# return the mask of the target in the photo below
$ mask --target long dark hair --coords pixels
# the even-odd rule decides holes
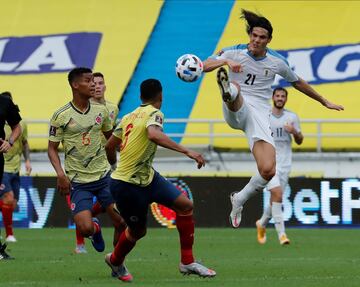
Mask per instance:
[[[246,30],[249,35],[250,35],[254,27],[260,27],[266,29],[268,32],[269,38],[272,38],[272,34],[273,30],[272,26],[269,20],[266,18],[260,15],[254,13],[250,11],[243,9],[241,9],[241,14],[240,19],[245,19],[246,23],[247,22],[246,26]]]

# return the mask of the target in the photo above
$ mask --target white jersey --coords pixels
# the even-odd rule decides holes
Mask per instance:
[[[291,145],[292,141],[292,135],[286,131],[284,127],[287,124],[292,124],[297,132],[301,132],[299,119],[296,114],[288,110],[284,109],[281,115],[275,115],[271,112],[270,121],[270,125],[275,144],[276,152],[276,161],[277,169],[281,171],[290,171],[292,160],[292,149]]]
[[[267,49],[267,53],[263,58],[255,59],[248,50],[246,44],[241,44],[222,49],[218,54],[211,57],[213,59],[229,59],[241,64],[243,71],[240,73],[235,73],[230,70],[229,75],[230,80],[238,83],[241,88],[241,95],[250,103],[258,103],[270,106],[269,100],[272,96],[272,89],[271,87],[277,74],[283,77],[287,82],[294,82],[299,79],[289,66],[285,58],[275,51],[271,49]]]

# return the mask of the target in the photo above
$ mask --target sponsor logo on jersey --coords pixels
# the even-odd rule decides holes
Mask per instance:
[[[57,128],[54,126],[50,126],[49,135],[52,136],[56,136],[56,132]]]
[[[156,115],[155,118],[155,122],[160,123],[158,124],[163,124],[163,120],[161,116],[160,115]]]
[[[101,33],[89,32],[84,32],[80,33],[75,33],[51,35],[46,35],[19,37],[12,37],[0,38],[0,74],[15,74],[38,73],[64,72],[80,66],[93,68],[101,38]]]
[[[159,224],[165,227],[170,228],[175,228],[176,226],[176,214],[173,210],[166,207],[160,204],[154,202],[154,203],[151,204],[151,211],[154,217]],[[175,185],[175,187],[191,200],[193,200],[192,194],[190,189],[188,185],[182,180],[177,178],[168,178],[168,182],[169,181]]]
[[[311,84],[317,84],[337,82],[354,81],[360,80],[360,44],[348,44],[346,45],[323,46],[304,49],[287,50],[279,51],[278,52],[287,59],[291,68],[302,78]],[[275,80],[274,85],[288,86],[289,84],[278,76]]]

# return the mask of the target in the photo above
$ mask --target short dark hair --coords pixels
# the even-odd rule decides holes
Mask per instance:
[[[100,72],[95,72],[94,74],[93,72],[93,77],[101,77],[104,81],[104,75]]]
[[[147,101],[155,99],[162,91],[162,86],[160,81],[156,79],[147,79],[142,82],[140,86],[140,94],[141,98],[143,101]]]
[[[245,19],[247,23],[246,26],[246,30],[249,35],[250,35],[254,27],[259,27],[263,28],[268,31],[269,38],[272,38],[272,34],[273,30],[272,26],[269,20],[266,18],[260,15],[254,13],[250,11],[243,9],[241,11],[241,19]]]
[[[272,93],[273,97],[277,91],[284,91],[287,97],[288,95],[288,91],[284,88],[279,86],[277,87],[273,90],[273,95]]]
[[[0,95],[1,96],[8,98],[12,100],[13,100],[12,95],[9,91],[4,91],[6,92],[2,92]]]
[[[70,85],[78,78],[82,76],[83,74],[88,73],[92,73],[92,70],[90,68],[82,67],[77,67],[73,69],[68,73],[68,81]]]

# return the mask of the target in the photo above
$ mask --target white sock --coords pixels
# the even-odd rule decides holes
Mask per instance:
[[[269,203],[269,205],[267,205],[264,211],[262,216],[259,220],[259,222],[262,227],[266,227],[270,220],[272,216],[272,207]]]
[[[239,93],[237,86],[232,83],[230,83],[230,90],[231,100],[229,101],[233,102],[235,100]]]
[[[246,201],[257,193],[257,192],[262,191],[268,182],[268,181],[261,177],[261,175],[257,173],[256,175],[252,176],[248,184],[239,192],[235,194],[234,199],[237,206],[243,206]]]
[[[282,207],[282,203],[276,202],[272,202],[272,216],[274,220],[275,229],[276,229],[279,238],[283,235],[285,234],[285,227],[283,217]]]

